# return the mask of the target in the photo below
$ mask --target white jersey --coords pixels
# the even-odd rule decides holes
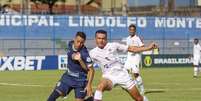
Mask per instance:
[[[140,62],[141,58],[141,53],[138,53],[128,52],[127,57],[127,61],[125,62],[132,64],[134,64],[138,66]],[[130,46],[135,46],[139,47],[144,46],[144,44],[140,38],[136,35],[132,37],[131,36],[127,37],[127,45]]]
[[[94,62],[100,65],[102,70],[103,74],[105,73],[113,70],[116,69],[116,70],[121,69],[123,68],[123,64],[121,64],[120,59],[118,57],[118,51],[120,51],[127,52],[128,48],[128,46],[122,44],[116,43],[107,43],[105,47],[102,49],[98,47],[97,47],[93,49],[89,52],[91,57]]]
[[[200,58],[201,52],[201,48],[200,44],[195,45],[194,43],[193,56],[195,58]]]

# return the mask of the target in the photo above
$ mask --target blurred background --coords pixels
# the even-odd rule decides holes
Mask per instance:
[[[114,17],[117,22],[119,17],[121,19],[122,23],[126,22],[130,17],[136,20],[137,30],[138,35],[142,37],[145,43],[152,41],[156,41],[160,47],[160,54],[188,54],[192,53],[192,42],[193,38],[201,39],[201,28],[199,27],[201,23],[201,0],[0,0],[0,49],[1,55],[6,56],[17,56],[26,55],[30,56],[47,55],[54,55],[65,54],[66,42],[72,39],[77,31],[82,31],[86,32],[88,41],[87,39],[86,45],[89,49],[93,48],[95,44],[93,39],[94,37],[95,30],[100,29],[106,29],[109,34],[109,41],[118,41],[123,43],[128,35],[128,23],[125,27],[113,26],[105,26],[99,27],[91,25],[90,27],[82,26],[80,22],[84,22],[83,17],[94,17],[99,16],[106,20],[110,17]],[[50,20],[52,15],[54,22],[59,22],[60,26],[47,26],[29,25],[23,24],[20,26],[16,26],[12,24],[12,19],[24,20],[21,22],[26,22],[27,16],[33,16],[39,19],[45,17]],[[176,28],[169,28],[167,24],[165,24],[160,28],[156,28],[152,26],[155,22],[158,16],[161,22],[165,19],[166,23],[180,23],[177,21],[186,25],[180,24],[180,27]],[[72,16],[74,20],[79,23],[77,27],[71,27],[67,24],[61,24],[68,21]],[[139,19],[147,19],[142,21],[147,21],[147,26],[141,28],[137,23],[141,23]]]

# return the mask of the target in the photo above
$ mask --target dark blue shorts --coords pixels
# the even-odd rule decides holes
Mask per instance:
[[[75,82],[71,80],[67,81],[69,82],[64,82],[61,80],[57,83],[56,88],[57,90],[61,91],[64,95],[65,96],[69,94],[71,90],[73,90],[74,88],[75,98],[77,98],[84,99],[86,95],[86,92],[84,90],[86,86],[87,82],[85,81],[80,82],[79,80],[79,82]]]

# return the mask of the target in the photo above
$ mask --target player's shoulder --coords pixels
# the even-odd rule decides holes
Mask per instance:
[[[120,47],[122,47],[127,46],[127,45],[117,42],[112,42],[108,44],[107,47],[109,49],[114,50]]]
[[[71,47],[74,41],[72,40],[68,42],[68,47]]]
[[[88,52],[91,54],[92,54],[98,51],[98,48],[96,47],[92,49]]]
[[[97,54],[99,54],[100,53],[98,47],[94,47],[96,48],[91,49],[89,52],[90,57],[92,58],[96,58]]]
[[[81,50],[81,53],[84,54],[88,54],[90,52],[88,50],[84,45]]]
[[[200,47],[200,44],[194,44],[195,47]]]
[[[127,37],[127,41],[132,40],[137,41],[135,40],[140,40],[140,37],[137,35],[133,36],[134,37],[129,36]]]
[[[140,39],[140,36],[136,35],[132,38],[136,39]]]
[[[88,52],[88,50],[86,46],[83,46],[81,50],[81,51]]]
[[[126,41],[132,40],[132,37],[129,35],[130,36],[126,37]]]
[[[107,43],[106,47],[114,47],[119,45],[121,43],[115,42],[109,42],[111,43]]]
[[[130,34],[127,38],[126,36],[126,39],[130,39],[131,38]]]
[[[200,49],[201,51],[201,47],[199,43],[198,46]]]
[[[136,35],[135,39],[139,41],[143,42],[143,37],[141,36]]]

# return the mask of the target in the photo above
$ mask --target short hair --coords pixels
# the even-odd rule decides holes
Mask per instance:
[[[197,38],[195,38],[194,41],[198,41],[199,43],[199,39]]]
[[[97,34],[97,33],[101,33],[106,35],[107,37],[107,31],[103,30],[97,30],[95,33],[95,38]]]
[[[134,27],[136,30],[136,26],[133,24],[132,24],[128,26],[130,27],[128,28]]]
[[[76,34],[76,37],[79,36],[85,40],[86,40],[86,34],[83,32],[78,31]]]

